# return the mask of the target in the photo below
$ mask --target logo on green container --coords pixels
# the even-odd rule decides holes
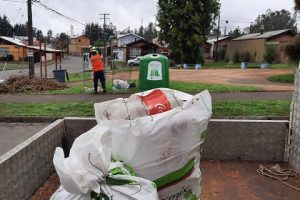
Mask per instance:
[[[147,80],[162,80],[162,64],[160,62],[156,61],[151,61],[148,65],[148,71]]]

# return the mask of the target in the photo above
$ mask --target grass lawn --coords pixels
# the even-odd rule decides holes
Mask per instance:
[[[247,101],[236,100],[234,101],[218,101],[213,103],[213,116],[265,116],[269,117],[276,116],[289,116],[290,108],[290,103],[292,103],[288,100],[267,100]]]
[[[82,103],[9,103],[1,104],[0,111],[0,116],[4,117],[5,116],[61,116],[59,117],[67,116],[93,116],[94,112],[93,103],[84,103],[80,102]]]
[[[260,88],[256,87],[248,86],[232,86],[217,84],[192,83],[183,82],[177,81],[171,81],[170,84],[170,88],[177,90],[178,90],[189,93],[197,93],[207,89],[211,92],[245,92],[256,91],[260,91]],[[45,92],[44,94],[82,94],[84,90],[84,87],[93,88],[92,80],[87,80],[85,87],[83,83],[78,85],[58,90],[53,90]],[[139,92],[138,88],[134,88],[133,88],[129,90],[123,90],[113,91],[112,88],[112,84],[110,80],[109,79],[106,83],[107,87],[107,91],[111,93],[115,92],[120,93],[134,93]],[[131,82],[135,82],[137,86],[138,87],[138,81],[134,80]]]
[[[1,104],[0,111],[0,117],[8,116],[12,117],[21,116],[56,116],[60,117],[71,116],[93,117],[94,113],[93,102],[87,102],[85,103],[5,103]],[[290,101],[278,100],[261,100],[259,101],[218,101],[213,103],[213,116],[264,116],[268,117],[277,116],[289,116],[290,105]]]
[[[5,70],[10,70],[21,69],[28,68],[28,62],[8,62],[8,63],[5,68]],[[2,61],[1,63],[0,61],[0,70],[3,70],[5,64],[6,63]]]
[[[92,71],[86,71],[84,72],[72,74],[69,74],[69,80],[70,82],[75,81],[81,81],[85,79],[85,80],[92,77]]]
[[[281,75],[275,75],[268,78],[269,81],[276,82],[285,83],[289,83],[293,84],[294,82],[294,74],[285,74]]]
[[[195,93],[200,92],[206,89],[207,89],[211,92],[238,92],[255,91],[259,91],[261,90],[257,87],[249,86],[232,86],[219,84],[215,84],[197,83],[190,83],[178,81],[171,81],[170,84],[171,88],[177,90],[189,93]]]

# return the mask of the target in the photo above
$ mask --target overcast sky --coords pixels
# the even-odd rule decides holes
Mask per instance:
[[[108,23],[111,22],[117,26],[118,30],[124,29],[130,26],[131,29],[138,28],[142,23],[145,27],[150,22],[154,22],[157,11],[157,0],[40,0],[55,10],[84,24],[92,22],[97,22],[102,24],[104,20],[100,20],[100,13],[110,13]],[[294,0],[221,0],[221,27],[224,28],[226,26],[227,31],[235,28],[238,26],[242,29],[250,25],[250,23],[254,21],[258,15],[265,13],[266,9],[271,9],[272,11],[284,9],[289,10],[292,14],[294,11]],[[45,36],[47,32],[50,29],[54,32],[54,36],[57,33],[64,32],[70,34],[71,25],[73,25],[75,34],[81,34],[84,27],[77,23],[72,22],[39,6],[34,5],[32,8],[33,12],[33,26],[42,30]],[[24,0],[0,0],[0,15],[6,14],[12,24],[19,23],[24,23],[27,19],[27,5]],[[227,25],[224,20],[229,20]]]

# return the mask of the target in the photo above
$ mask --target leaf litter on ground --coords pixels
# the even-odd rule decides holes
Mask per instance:
[[[5,94],[9,93],[13,94],[18,93],[23,93],[40,92],[49,90],[53,90],[65,88],[66,86],[52,79],[43,79],[36,77],[30,78],[29,76],[23,75],[15,75],[10,77],[2,83],[0,83],[0,94]]]

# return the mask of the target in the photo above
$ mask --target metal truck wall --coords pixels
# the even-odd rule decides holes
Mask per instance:
[[[300,171],[300,69],[296,69],[295,80],[295,85],[293,97],[293,105],[292,112],[293,110],[291,117],[292,117],[291,122],[290,143],[289,158],[289,162],[299,173]]]
[[[37,133],[28,139],[0,157],[0,200],[14,200],[29,199],[33,194],[49,177],[54,171],[53,163],[52,161],[55,148],[62,145],[62,140],[65,128],[63,120],[58,120]]]
[[[58,120],[19,145],[7,153],[0,157],[0,199],[7,199],[11,200],[28,199],[54,171],[52,159],[54,154],[54,151],[57,146],[62,146],[67,154],[75,138],[95,126],[97,121],[93,118],[67,118]],[[234,160],[238,159],[245,160],[259,160],[283,162],[285,153],[288,121],[284,120],[220,120],[211,120],[208,127],[206,140],[203,146],[203,150],[202,159],[215,160]],[[300,137],[298,131],[298,142]],[[298,158],[298,167],[300,162]],[[298,155],[292,154],[296,157]]]

